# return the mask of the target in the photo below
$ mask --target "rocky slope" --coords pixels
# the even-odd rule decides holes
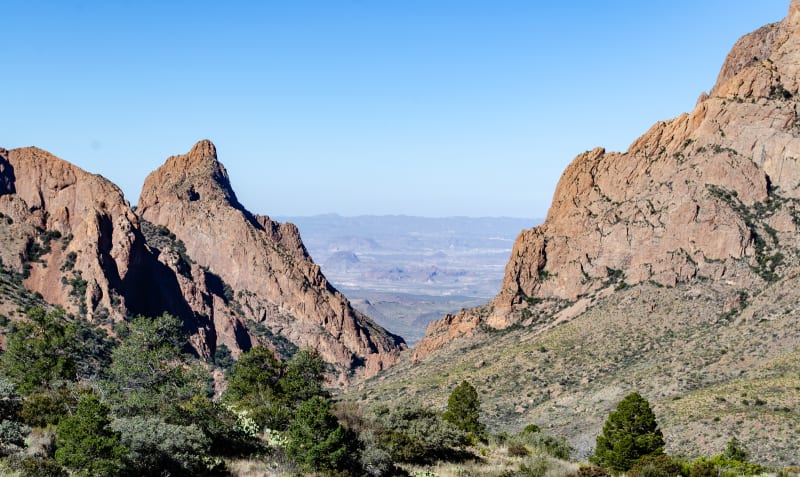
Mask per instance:
[[[296,228],[248,213],[237,201],[211,142],[201,141],[187,155],[170,158],[165,166],[149,176],[142,195],[141,216],[133,212],[119,188],[102,177],[89,173],[42,150],[32,147],[0,152],[0,251],[2,283],[0,313],[15,319],[27,304],[48,302],[107,326],[132,314],[156,315],[166,311],[182,318],[194,349],[201,357],[210,357],[224,343],[235,355],[259,342],[271,346],[283,356],[300,347],[315,346],[334,367],[343,382],[354,372],[371,376],[394,362],[405,344],[358,312],[328,282],[308,256]]]
[[[739,288],[759,288],[778,278],[787,264],[797,259],[800,187],[800,121],[797,98],[800,76],[800,1],[792,0],[788,17],[745,36],[734,45],[710,94],[702,94],[693,112],[656,124],[621,154],[599,148],[579,155],[561,176],[545,223],[520,234],[515,243],[500,293],[488,306],[451,316],[430,325],[425,338],[415,350],[417,360],[482,326],[499,329],[518,324],[529,325],[564,308],[558,316],[566,319],[584,310],[595,296],[611,293],[615,287],[651,282],[668,286],[700,280],[723,282]]]
[[[296,346],[317,348],[328,362],[341,364],[344,370],[362,366],[366,374],[371,375],[394,363],[400,350],[405,347],[402,339],[388,333],[352,307],[345,297],[332,287],[309,256],[294,225],[275,222],[268,217],[251,214],[239,204],[229,182],[227,173],[217,158],[215,146],[210,141],[200,141],[188,154],[170,157],[164,165],[147,177],[141,194],[137,212],[144,220],[166,228],[185,245],[185,251],[195,263],[190,275],[206,274],[214,277],[226,303],[208,310],[215,321],[220,307],[235,310],[239,319],[262,327],[265,334],[284,337]],[[219,338],[235,351],[241,348],[235,333],[223,333]],[[228,313],[222,310],[223,322],[216,329],[230,328]]]

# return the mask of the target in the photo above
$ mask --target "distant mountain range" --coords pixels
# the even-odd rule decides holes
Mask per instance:
[[[445,314],[481,304],[498,292],[514,240],[522,230],[541,223],[542,219],[497,217],[455,217],[433,218],[397,215],[344,217],[335,214],[312,216],[279,217],[279,220],[296,224],[311,255],[331,282],[351,299],[354,305],[388,329],[401,335],[412,344],[422,337],[428,322]]]

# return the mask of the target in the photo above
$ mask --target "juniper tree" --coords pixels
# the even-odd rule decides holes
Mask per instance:
[[[605,423],[601,434],[597,436],[595,454],[590,458],[591,462],[616,472],[626,471],[633,467],[642,457],[663,454],[664,443],[662,433],[659,429],[653,412],[647,400],[640,395],[634,392],[625,397],[618,405],[615,411],[611,412]]]
[[[480,404],[477,392],[473,386],[468,382],[464,380],[452,391],[448,399],[448,406],[442,418],[463,431],[468,433],[477,438],[482,438],[485,432],[485,424],[479,421],[480,415]]]

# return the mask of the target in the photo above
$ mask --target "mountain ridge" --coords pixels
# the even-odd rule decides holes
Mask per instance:
[[[344,384],[353,372],[371,375],[392,364],[405,345],[402,339],[383,330],[362,313],[355,311],[343,295],[332,287],[309,257],[296,227],[250,213],[238,202],[224,167],[217,159],[214,143],[203,139],[186,154],[171,157],[148,177],[138,209],[134,212],[118,187],[99,175],[91,174],[36,147],[0,151],[0,211],[4,218],[0,255],[6,268],[23,278],[24,287],[48,302],[107,326],[132,314],[155,315],[166,311],[182,318],[195,353],[210,360],[219,344],[225,344],[235,355],[259,343],[273,346],[277,353],[290,353],[298,347],[316,347],[327,361],[334,364],[339,382]],[[195,212],[182,215],[180,221],[166,220],[158,211],[170,208]],[[262,268],[236,261],[236,251],[243,251]],[[191,187],[169,190],[191,180]],[[12,318],[20,316],[14,309],[6,310]],[[224,224],[208,219],[232,219]],[[225,266],[236,262],[236,271]]]
[[[796,99],[800,69],[800,31],[797,0],[792,0],[788,18],[743,36],[732,48],[709,95],[703,94],[692,112],[655,124],[623,153],[606,152],[602,147],[578,155],[562,174],[544,224],[521,233],[515,243],[500,293],[492,300],[489,311],[460,313],[432,324],[427,337],[414,350],[417,360],[481,324],[499,329],[530,321],[522,315],[532,302],[578,301],[622,280],[628,285],[651,281],[668,286],[698,278],[756,283],[765,277],[740,264],[745,261],[754,268],[780,266],[769,261],[780,250],[781,233],[787,241],[797,231],[795,201],[800,197],[797,182],[800,177],[800,125]],[[788,205],[760,221],[742,212],[768,202],[772,197]],[[542,311],[543,305],[530,311]]]

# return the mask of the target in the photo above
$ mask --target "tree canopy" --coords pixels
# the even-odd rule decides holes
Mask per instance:
[[[239,356],[239,360],[231,369],[225,400],[239,408],[246,410],[259,426],[277,430],[285,430],[288,426],[293,414],[303,402],[317,396],[327,398],[329,393],[323,388],[325,364],[317,350],[307,349],[301,350],[286,364],[279,362],[272,351],[268,347],[258,346]]]
[[[2,372],[17,385],[17,390],[25,396],[37,391],[50,390],[64,382],[72,382],[82,379],[94,378],[102,375],[109,363],[113,341],[109,339],[105,331],[91,325],[84,320],[75,320],[65,314],[64,309],[56,308],[49,311],[35,306],[26,312],[28,320],[15,323],[13,330],[7,336],[6,349],[2,356]]]
[[[120,327],[118,333],[123,342],[114,349],[106,383],[107,397],[117,415],[123,417],[147,414],[157,414],[191,399],[194,395],[205,393],[204,381],[200,376],[200,371],[182,355],[182,349],[186,342],[181,330],[181,321],[166,313],[156,318],[138,317]]]
[[[341,426],[335,416],[331,413],[329,400],[315,395],[301,404],[298,408],[287,432],[289,440],[286,448],[287,454],[308,470],[317,471],[340,470],[344,469],[356,461],[355,435]]]

